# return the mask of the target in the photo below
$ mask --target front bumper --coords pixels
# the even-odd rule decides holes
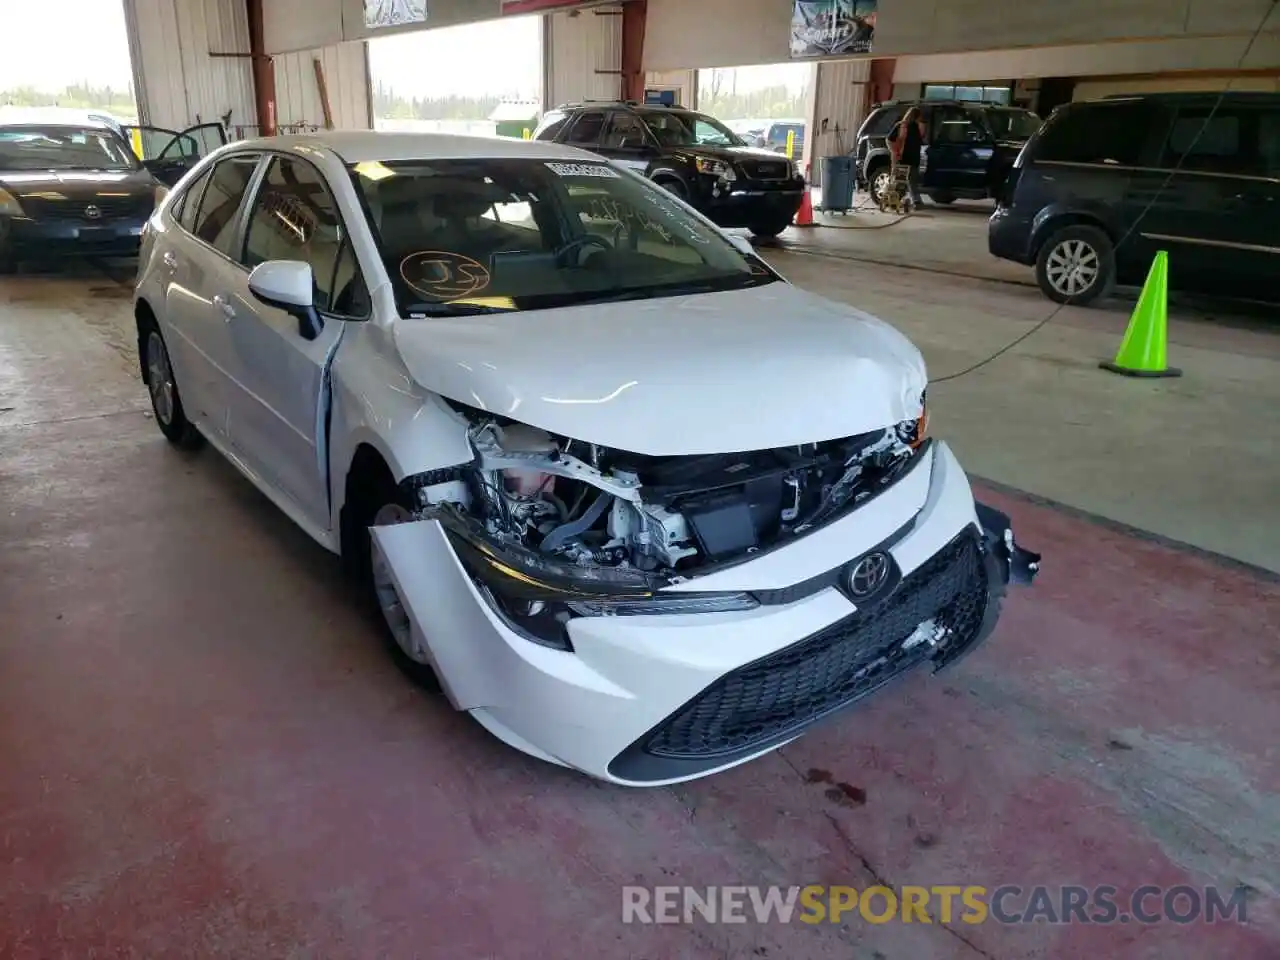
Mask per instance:
[[[770,601],[751,611],[682,615],[578,618],[569,622],[573,653],[537,645],[512,629],[477,590],[438,522],[427,520],[373,529],[376,544],[386,557],[406,606],[450,700],[501,739],[524,752],[620,784],[655,785],[700,777],[733,766],[775,748],[923,662],[945,666],[977,646],[994,628],[1007,577],[1000,563],[1004,531],[985,532],[963,471],[945,444],[933,444],[922,464],[868,504],[802,539],[749,562],[688,582],[693,590],[745,590],[768,594]],[[830,575],[875,550],[888,554],[901,580],[860,610]],[[931,620],[945,631],[920,631]]]
[[[1015,215],[1011,209],[1002,205],[990,217],[988,223],[988,243],[989,251],[993,256],[1025,265],[1029,265],[1035,262],[1035,254],[1031,247],[1033,225],[1027,218]]]
[[[804,180],[774,181],[761,182],[740,179],[732,182],[716,181],[700,184],[693,197],[694,205],[719,226],[726,228],[750,227],[758,224],[794,218],[802,202],[804,190]]]
[[[138,254],[144,225],[149,217],[141,216],[117,219],[101,223],[90,223],[73,220],[35,220],[23,218],[0,218],[0,255],[12,258],[24,257],[36,259],[93,254],[129,256]]]

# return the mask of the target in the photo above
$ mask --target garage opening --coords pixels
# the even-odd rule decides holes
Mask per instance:
[[[759,147],[800,160],[807,137],[808,100],[815,69],[811,63],[782,63],[728,68],[701,69],[697,73],[697,109],[719,119],[751,146]]]
[[[535,127],[541,111],[542,71],[542,17],[533,15],[414,32],[369,40],[369,62],[373,97],[374,129],[392,131],[433,132],[487,136],[523,136]]]
[[[108,114],[123,123],[136,123],[137,113],[123,4],[95,0],[66,0],[58,5],[56,29],[52,25],[48,8],[39,4],[15,4],[5,10],[5,53],[0,59],[0,108],[62,107]],[[50,56],[49,42],[56,40],[57,56]]]

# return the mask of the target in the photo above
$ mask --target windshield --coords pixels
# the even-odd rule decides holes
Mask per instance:
[[[138,162],[128,145],[115,133],[106,129],[87,127],[44,126],[0,126],[0,169],[15,171],[70,170],[132,170],[137,168]]]
[[[656,185],[601,162],[547,162],[529,159],[477,159],[362,163],[352,166],[352,177],[362,197],[403,316],[423,316],[525,310],[590,303],[739,289],[775,281],[776,277],[759,259],[749,258]]]
[[[684,111],[651,111],[641,113],[642,118],[658,142],[664,146],[691,146],[695,145],[744,146],[744,141],[726,126],[710,116]]]
[[[1043,122],[1039,116],[1029,111],[1017,109],[993,109],[988,111],[988,119],[996,139],[1005,139],[1026,140],[1036,133]]]

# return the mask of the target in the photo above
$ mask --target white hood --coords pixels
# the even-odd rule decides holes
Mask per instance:
[[[810,443],[868,432],[917,416],[927,375],[919,351],[892,327],[864,313],[778,282],[741,291],[458,318],[397,320],[394,331],[395,343],[410,373],[425,388],[455,401],[575,439],[645,455],[677,455],[737,452]]]

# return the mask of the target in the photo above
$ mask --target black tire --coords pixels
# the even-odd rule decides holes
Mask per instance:
[[[184,450],[198,450],[204,443],[204,438],[186,416],[176,379],[163,337],[153,318],[145,317],[139,327],[139,348],[144,380],[147,386],[156,422],[163,434],[170,443]],[[168,371],[167,379],[157,383],[157,379],[164,376],[164,371]]]
[[[934,204],[946,206],[951,204],[956,200],[955,196],[948,193],[940,192],[936,192],[927,195]]]
[[[794,217],[786,219],[778,217],[773,220],[767,220],[751,225],[749,229],[754,236],[764,239],[774,239],[792,224]]]
[[[1036,262],[1036,279],[1043,293],[1055,302],[1080,306],[1088,305],[1109,294],[1115,282],[1116,271],[1114,246],[1108,235],[1098,227],[1087,225],[1072,225],[1057,230],[1041,245]]]
[[[688,190],[684,183],[676,177],[666,176],[657,179],[653,182],[683,201],[688,202],[689,196]]]
[[[397,668],[416,685],[424,689],[434,691],[440,687],[436,674],[430,666],[416,661],[403,648],[384,611],[375,569],[373,540],[369,530],[386,508],[391,507],[407,512],[412,508],[386,468],[365,474],[366,481],[356,490],[354,500],[345,504],[342,513],[342,556],[344,568],[352,577],[362,602],[374,620],[384,644]]]
[[[890,174],[890,165],[887,160],[879,159],[870,165],[867,172],[867,189],[868,193],[878,206],[883,207],[883,190],[876,182],[882,175],[887,178]]]

